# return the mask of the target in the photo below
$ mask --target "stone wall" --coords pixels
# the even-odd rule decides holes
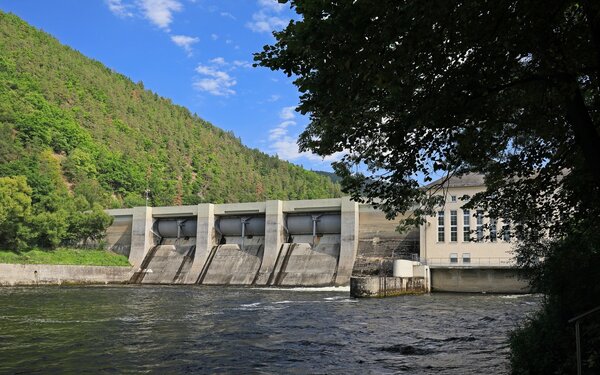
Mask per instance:
[[[34,265],[12,264],[0,264],[0,286],[21,285],[67,284],[71,283],[76,284],[98,284],[125,283],[130,279],[133,273],[133,267],[87,266],[63,265]]]

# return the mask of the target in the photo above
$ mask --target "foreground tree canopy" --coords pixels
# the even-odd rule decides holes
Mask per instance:
[[[255,56],[258,64],[296,76],[295,83],[302,93],[299,111],[310,114],[311,122],[300,138],[301,148],[325,155],[346,150],[347,156],[336,165],[336,171],[345,177],[344,186],[357,197],[382,198],[384,207],[392,214],[406,210],[416,198],[422,198],[416,176],[423,175],[428,182],[436,172],[443,171],[453,174],[474,171],[486,173],[491,188],[510,179],[527,191],[526,199],[554,196],[559,185],[575,183],[574,179],[583,179],[597,190],[600,173],[599,101],[600,31],[597,2],[559,1],[506,1],[434,2],[383,0],[340,1],[296,0],[289,2],[303,18],[275,35],[278,42]],[[363,162],[374,174],[368,177],[350,174],[354,166]],[[574,207],[573,197],[562,196],[552,204]],[[526,185],[514,180],[526,180]]]
[[[573,356],[564,349],[573,342],[566,321],[571,317],[600,303],[599,272],[576,277],[586,289],[579,293],[548,286],[551,279],[576,274],[578,261],[598,265],[600,242],[596,234],[600,229],[600,1],[577,1],[505,0],[492,1],[304,0],[278,1],[292,6],[301,17],[276,34],[276,42],[255,55],[256,64],[292,75],[302,94],[298,111],[310,115],[311,122],[299,139],[300,148],[324,155],[342,151],[347,155],[334,165],[344,188],[355,198],[378,203],[392,217],[417,205],[416,222],[439,203],[430,190],[419,189],[419,177],[431,182],[439,173],[447,177],[472,172],[484,173],[488,190],[473,197],[468,206],[486,208],[491,215],[509,220],[521,241],[516,253],[523,265],[534,271],[534,281],[551,296],[538,321],[513,340],[515,372],[555,372],[560,359],[563,370],[573,369]],[[586,357],[598,370],[600,351],[597,346]],[[568,247],[575,262],[557,262]],[[535,355],[544,351],[561,353],[553,359]],[[555,260],[538,267],[540,256]],[[356,166],[369,169],[367,174],[353,173]],[[523,339],[524,335],[537,335],[535,339]]]

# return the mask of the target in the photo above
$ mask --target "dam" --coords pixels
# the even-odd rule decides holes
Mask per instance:
[[[464,240],[439,242],[438,234],[443,233],[441,217],[427,218],[428,222],[405,233],[398,233],[397,228],[403,217],[387,221],[384,212],[370,205],[354,202],[348,197],[329,199],[254,202],[161,207],[140,207],[106,210],[115,220],[106,233],[105,242],[110,250],[127,256],[132,267],[129,284],[178,284],[295,287],[349,286],[351,276],[392,276],[393,259],[412,259],[412,265],[400,276],[426,279],[427,290],[457,292],[520,293],[529,291],[528,285],[515,268],[509,240],[496,242]],[[457,217],[457,210],[449,203],[450,218]],[[457,226],[450,225],[451,234]]]
[[[419,231],[400,235],[396,230],[399,221],[386,221],[384,213],[368,205],[362,205],[346,197],[334,199],[253,202],[229,204],[201,204],[192,206],[146,207],[106,210],[115,220],[107,232],[106,240],[109,250],[128,256],[135,270],[129,283],[152,284],[181,284],[304,287],[334,286],[348,285],[356,265],[360,268],[379,267],[379,259],[419,252],[414,245]]]

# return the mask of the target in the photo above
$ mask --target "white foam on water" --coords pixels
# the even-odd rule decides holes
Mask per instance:
[[[260,305],[262,303],[258,302],[254,302],[256,303],[247,304],[243,304],[240,306],[246,308],[251,307],[256,307]]]
[[[271,305],[257,306],[250,306],[252,307],[242,305],[242,307],[232,309],[234,310],[241,311],[273,311],[285,309],[288,307],[286,306],[275,306]]]
[[[329,287],[292,287],[288,288],[276,287],[254,288],[260,290],[270,290],[300,292],[331,292],[350,293],[350,286],[331,286]]]
[[[513,295],[504,295],[500,296],[500,298],[509,299],[513,299],[529,297],[536,296],[533,294],[515,294]]]
[[[326,301],[326,302],[333,303],[356,303],[359,301],[356,299],[344,298],[346,299],[339,299]]]
[[[345,299],[348,297],[344,296],[335,296],[333,297],[325,297],[324,300],[332,301]]]

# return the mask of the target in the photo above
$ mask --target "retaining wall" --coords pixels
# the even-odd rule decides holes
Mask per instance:
[[[506,268],[431,268],[431,281],[432,291],[437,292],[447,292],[498,293],[526,293],[530,292],[530,287],[526,280],[519,278],[518,270]]]
[[[133,267],[91,266],[61,265],[34,265],[12,264],[0,264],[0,286],[21,285],[42,285],[53,284],[58,285],[67,283],[82,284],[104,284],[125,283],[130,279],[133,273]]]

